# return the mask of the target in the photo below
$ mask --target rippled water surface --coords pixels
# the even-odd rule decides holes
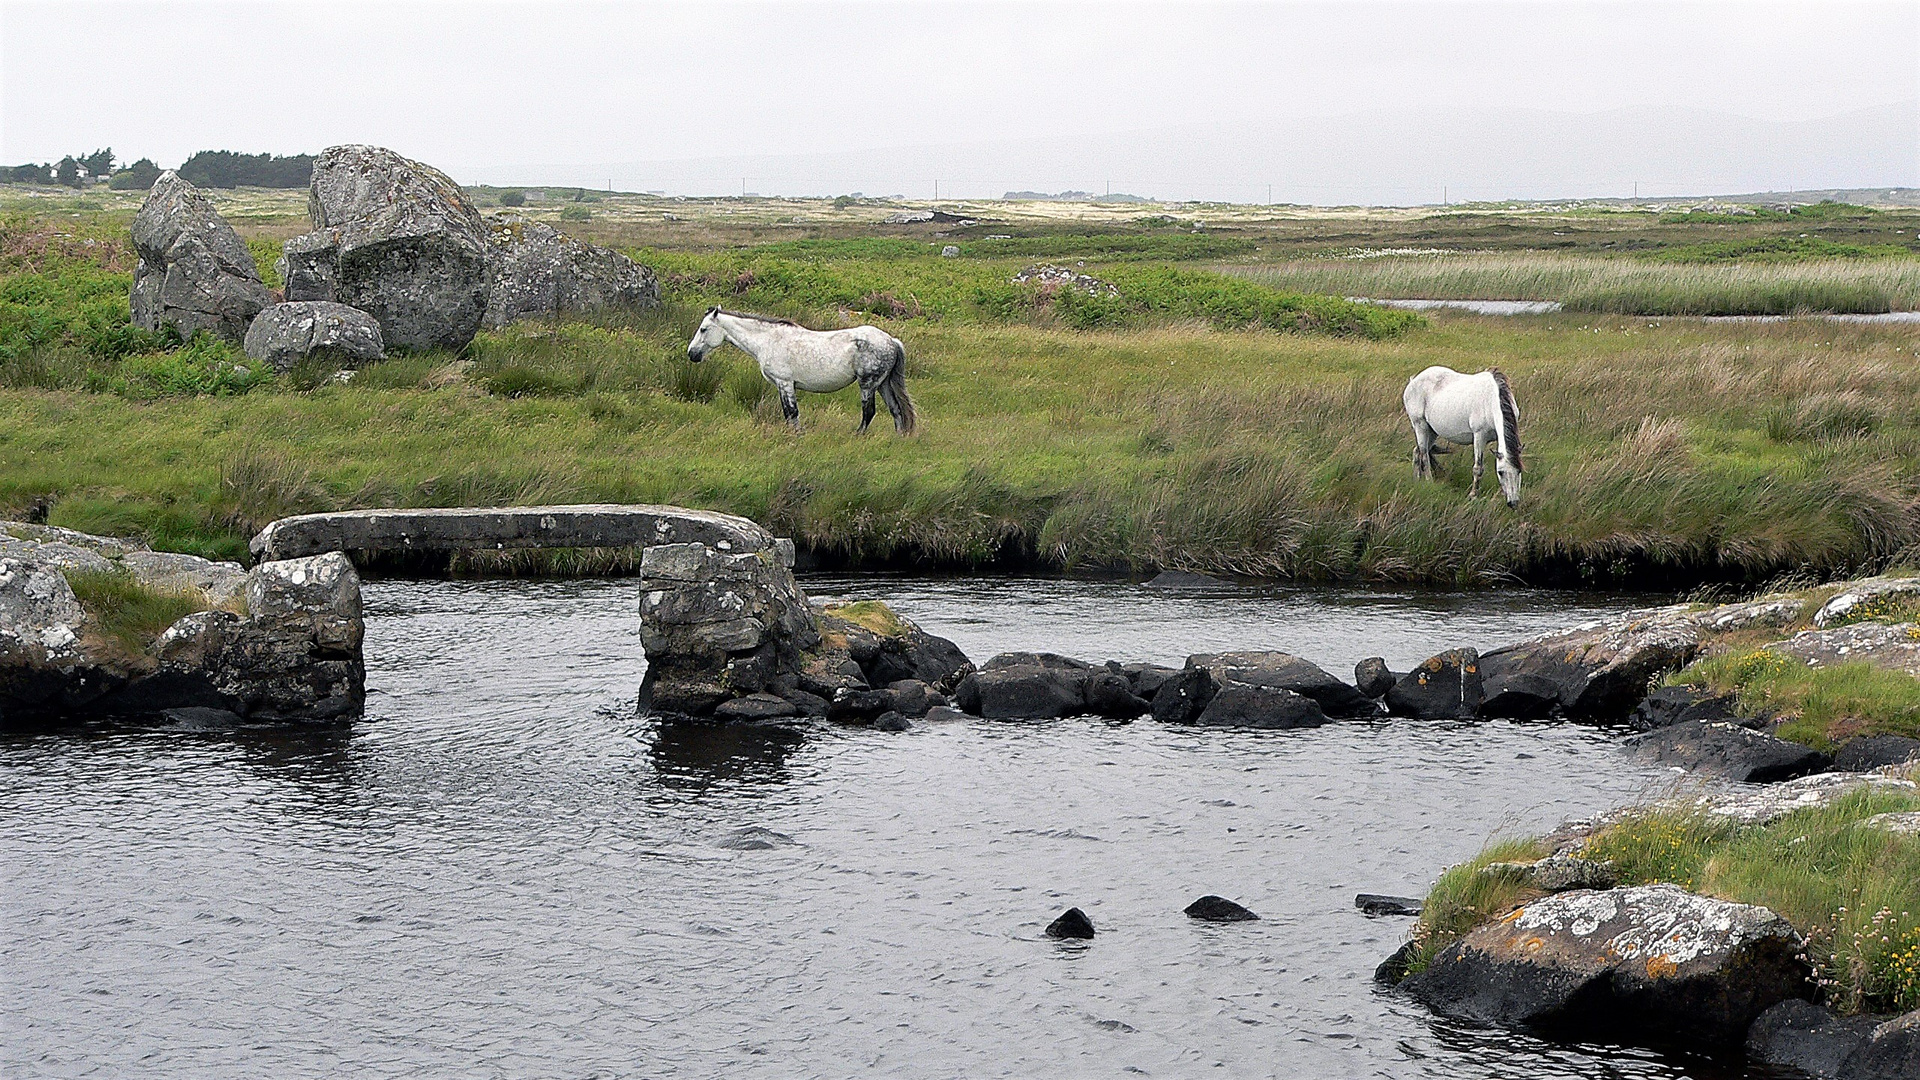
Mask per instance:
[[[306,734],[149,732],[0,737],[1,1076],[278,1077],[328,1076],[673,1077],[903,1076],[1674,1077],[1700,1073],[1639,1052],[1561,1047],[1445,1026],[1369,985],[1370,969],[1404,939],[1407,919],[1365,919],[1351,905],[1355,891],[1418,894],[1437,872],[1503,830],[1535,828],[1634,798],[1661,781],[1589,728],[1356,722],[1300,732],[1197,731],[1088,721],[929,724],[899,735],[821,728],[785,735],[663,728],[633,713],[640,668],[632,581],[370,584],[368,594],[369,712],[352,727]],[[1047,648],[1089,657],[1175,661],[1192,650],[1286,647],[1341,671],[1366,654],[1404,665],[1451,644],[1491,645],[1612,610],[1533,593],[1468,596],[1236,588],[1164,595],[1119,582],[812,578],[816,595],[878,594],[981,659],[1004,648]],[[1208,891],[1240,899],[1263,920],[1216,927],[1187,920],[1180,909]],[[1054,943],[1040,929],[1068,904],[1084,907],[1101,931],[1092,943]]]

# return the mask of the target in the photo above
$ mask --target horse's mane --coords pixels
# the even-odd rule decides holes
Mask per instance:
[[[802,325],[791,319],[757,314],[731,310],[722,308],[715,308],[718,313],[734,317],[757,321],[771,324],[797,326]]]
[[[1509,459],[1514,469],[1523,471],[1521,439],[1519,431],[1518,412],[1508,379],[1501,370],[1489,368],[1489,373],[1496,383],[1500,409]]]

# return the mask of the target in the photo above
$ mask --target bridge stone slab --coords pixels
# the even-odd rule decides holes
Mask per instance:
[[[504,508],[376,509],[302,515],[273,522],[252,539],[250,549],[257,561],[280,560],[337,551],[377,555],[516,548],[595,548],[650,547],[696,542],[723,552],[750,553],[772,551],[783,564],[792,565],[792,542],[778,539],[757,523],[740,516],[661,505],[629,504],[582,504]]]

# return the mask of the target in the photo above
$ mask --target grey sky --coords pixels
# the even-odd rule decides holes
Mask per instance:
[[[1615,194],[1619,183],[1813,186],[1920,185],[1920,134],[1911,118],[1920,95],[1920,3],[1670,4],[1576,3],[700,3],[58,3],[0,2],[0,161],[46,160],[103,146],[172,166],[199,148],[296,153],[346,141],[379,143],[441,166],[465,182],[584,183],[724,194],[746,183],[767,193],[908,192],[985,195],[1016,187],[1151,187],[1161,197],[1261,197],[1267,183],[1299,201],[1423,201],[1418,192],[1450,182],[1456,197]],[[1744,119],[1720,159],[1700,151],[1696,130],[1726,127],[1716,113]],[[1610,170],[1609,146],[1647,156],[1652,158]],[[1343,129],[1372,145],[1343,161]],[[1803,123],[1903,102],[1862,119]]]

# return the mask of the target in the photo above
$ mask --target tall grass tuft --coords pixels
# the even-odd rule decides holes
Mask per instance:
[[[69,571],[65,577],[89,619],[87,629],[132,658],[141,655],[154,639],[180,619],[210,606],[203,592],[195,589],[164,590],[141,582],[125,569]]]

